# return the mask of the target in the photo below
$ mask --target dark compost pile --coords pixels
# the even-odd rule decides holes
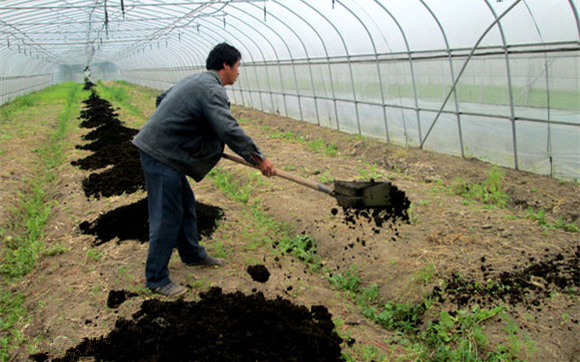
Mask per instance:
[[[215,287],[202,294],[199,302],[178,301],[174,302],[164,302],[156,300],[148,300],[143,303],[140,311],[134,314],[132,320],[119,319],[115,327],[107,336],[95,339],[86,339],[75,347],[68,350],[64,357],[52,360],[67,362],[94,355],[95,361],[196,361],[205,362],[234,361],[238,362],[251,361],[341,361],[341,338],[333,331],[334,326],[327,308],[323,306],[314,306],[309,310],[303,306],[297,306],[284,299],[266,300],[261,292],[247,296],[239,292],[224,294],[220,288]],[[31,356],[35,361],[44,361],[49,358],[45,353]]]

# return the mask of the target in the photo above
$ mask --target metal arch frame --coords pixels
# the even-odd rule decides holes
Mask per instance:
[[[22,75],[20,71],[21,69],[17,66],[18,62],[14,53],[7,45],[4,51],[0,51],[1,64],[6,65],[2,67],[2,73],[0,73],[0,80],[5,80],[26,79],[26,85],[15,90],[8,87],[8,84],[4,81],[0,82],[1,87],[2,87],[0,95],[0,105],[15,98],[20,95],[26,94],[43,88],[52,85],[51,69],[50,64],[40,59],[35,59],[35,63],[41,68],[34,74]],[[15,73],[14,71],[17,67],[19,69],[18,75],[9,75]],[[3,45],[0,50],[5,47]]]
[[[299,110],[301,121],[304,121],[302,106],[300,99],[301,97],[298,82],[298,78],[296,74],[295,58],[292,55],[292,53],[288,47],[290,59],[292,65],[296,88],[296,95],[298,102]],[[302,46],[306,56],[306,59],[310,59],[309,57],[307,48],[304,43],[302,39],[291,27],[286,24],[276,16],[273,14],[269,15],[278,21],[289,30],[295,36]],[[312,71],[310,62],[308,62],[310,75],[314,98],[318,124],[320,124],[320,121],[318,113],[318,108],[316,102],[316,94],[314,84],[314,79],[312,75]],[[304,21],[302,17],[299,16],[297,17]],[[254,3],[250,5],[256,6]],[[287,46],[286,42],[283,43]],[[286,116],[287,114],[287,108],[286,110]]]
[[[574,4],[573,0],[568,0],[576,21],[576,25],[578,34],[578,40],[580,43],[580,21],[579,17],[578,10]]]
[[[354,79],[352,69],[351,56],[345,41],[340,32],[336,27],[334,23],[330,21],[327,17],[318,10],[313,7],[305,0],[300,0],[300,2],[304,3],[314,11],[326,21],[335,31],[341,40],[343,46],[345,50],[347,61],[349,68],[351,83],[353,94],[353,99],[357,118],[357,122],[360,130],[360,120],[358,108],[358,102],[356,97],[356,93],[354,87]],[[337,130],[340,130],[340,123],[337,115]]]
[[[240,31],[235,25],[229,24],[228,26],[238,30],[239,33],[243,35],[253,43],[261,54],[263,61],[265,58],[261,48],[252,37],[248,36],[245,32]],[[251,59],[252,59],[252,63],[256,63],[253,56],[253,52],[252,52],[245,46],[243,42],[230,32],[226,31],[229,34],[241,44],[246,49],[246,53],[249,54]],[[253,68],[257,86],[258,84],[258,89],[260,89],[260,78],[258,75],[257,70],[254,66]],[[261,92],[257,92],[261,107],[263,110],[263,101]],[[248,93],[251,100],[252,98],[252,91],[248,87]],[[242,24],[246,24],[245,22],[241,21]],[[240,92],[242,92],[241,87],[240,88]],[[232,16],[229,13],[228,16]],[[239,87],[241,83],[238,83]],[[225,31],[225,27],[223,30]]]
[[[504,54],[506,65],[508,87],[510,114],[510,118],[512,129],[512,136],[513,148],[515,170],[519,169],[518,161],[517,143],[515,111],[514,106],[512,81],[510,64],[509,57],[508,47],[506,42],[505,35],[501,22],[492,6],[489,4],[489,0],[484,0],[484,1],[490,10],[496,20],[496,23],[500,32],[501,37],[503,46]]]
[[[472,57],[481,42],[487,34],[497,23],[500,20],[514,8],[521,0],[515,0],[513,4],[508,7],[501,15],[486,28],[480,37],[472,48],[468,56],[463,65],[446,97],[443,102],[438,112],[420,145],[421,149],[423,147],[431,132],[438,120],[443,111],[444,108],[456,87]]]
[[[176,52],[169,50],[172,55],[183,60],[180,62],[176,62],[174,68],[179,71],[183,64],[188,64],[185,60],[187,56],[199,57],[197,52]],[[127,57],[126,64],[127,62],[129,66],[134,67],[134,62],[131,58],[135,58],[134,54],[141,52],[146,53],[144,44],[141,48],[135,48],[131,50],[133,56],[126,54],[120,56],[123,57]],[[195,45],[196,43],[190,40],[184,36],[184,39],[181,39],[181,36],[179,36],[179,40],[180,44],[183,40],[184,43],[191,44]],[[165,67],[156,69],[160,70],[168,74],[169,70]],[[190,49],[194,49],[192,50],[198,49],[194,46],[190,46],[189,50]],[[141,71],[145,70],[142,66]],[[155,82],[160,82],[159,80],[155,80]],[[171,79],[169,76],[166,78]],[[152,62],[152,64],[158,64]],[[132,69],[128,70],[132,72]],[[174,59],[173,57],[169,59]],[[149,57],[149,54],[146,55]],[[185,71],[185,68],[182,70]],[[188,35],[190,34],[186,34],[186,36]],[[163,87],[166,88],[168,87]]]
[[[385,95],[384,89],[383,85],[382,74],[380,67],[380,62],[378,53],[375,49],[375,59],[377,66],[377,73],[379,77],[379,87],[381,94],[381,105],[383,113],[384,124],[385,128],[385,138],[388,144],[390,143],[390,139],[388,123],[387,111]],[[369,16],[370,21],[371,20],[381,36],[381,37],[389,49],[390,47],[389,43],[387,39],[380,29],[379,25],[377,24],[371,16]],[[368,16],[368,12],[361,6],[358,8]],[[373,43],[373,48],[374,46],[376,50],[376,48]]]
[[[545,83],[546,89],[546,100],[547,105],[546,109],[547,113],[547,141],[546,150],[548,157],[550,165],[550,177],[553,177],[552,146],[551,148],[551,144],[552,140],[551,131],[550,92],[549,87],[549,76],[548,59],[547,54],[548,53],[544,52]],[[545,43],[543,37],[533,13],[525,0],[523,2],[533,22],[541,42],[545,50]]]
[[[348,7],[343,4],[340,0],[335,0],[340,4],[344,6],[358,21],[367,33],[375,55],[375,61],[377,69],[377,73],[379,80],[379,87],[381,94],[381,102],[385,105],[385,99],[384,95],[382,78],[381,73],[379,61],[379,57],[376,46],[375,42],[369,30],[362,20]],[[389,142],[388,127],[386,112],[386,107],[382,106],[387,141]],[[361,126],[359,121],[358,126],[359,135],[363,135],[362,134]]]
[[[335,117],[338,123],[338,113],[335,93],[332,75],[330,64],[330,59],[326,45],[319,32],[308,22],[302,17],[293,10],[289,8],[280,1],[272,0],[275,3],[284,8],[302,21],[311,28],[311,29],[316,35],[320,41],[324,50],[326,56],[329,75],[330,80],[330,84],[333,102],[335,114]],[[317,108],[317,115],[318,113],[318,108],[317,101],[315,98],[315,104]],[[318,117],[318,123],[320,126],[320,120]],[[313,93],[315,96],[317,94]]]
[[[224,32],[228,34],[240,44],[240,46],[244,48],[246,53],[250,56],[252,62],[255,62],[253,55],[253,54],[244,44],[241,40],[230,32],[228,31],[230,30],[223,29]],[[243,99],[243,93],[241,85],[239,82],[238,86],[240,90],[240,93],[242,97],[242,103],[245,104],[244,100]],[[256,77],[256,81],[258,85],[259,83],[259,78],[256,70],[254,67],[254,72]],[[256,45],[259,50],[261,48],[255,44],[255,41],[245,34],[242,34],[249,39]],[[207,23],[215,27],[219,27],[218,26],[204,19]],[[262,102],[261,93],[260,95],[259,93],[259,97],[261,104]],[[251,99],[251,93],[252,92],[248,91],[250,99]],[[230,24],[229,26],[233,28],[235,28],[236,27]],[[217,32],[214,33],[218,34]],[[240,82],[240,80],[237,81]]]
[[[394,22],[400,31],[404,41],[407,52],[411,74],[413,90],[413,94],[415,105],[415,110],[417,119],[417,123],[420,146],[422,149],[422,139],[421,120],[419,107],[418,102],[416,78],[412,53],[406,36],[405,32],[395,16],[382,4],[378,0],[374,0],[391,18]]]
[[[453,63],[451,53],[452,51],[449,45],[449,42],[445,31],[439,20],[430,7],[423,0],[419,0],[431,15],[439,28],[441,32],[446,47],[449,63],[451,79],[452,85],[455,81],[455,77]],[[463,139],[462,129],[461,124],[461,118],[457,96],[455,87],[453,90],[453,95],[456,113],[457,122],[459,137],[461,156],[465,158]]]
[[[276,48],[269,39],[252,26],[248,24],[254,31],[264,38],[271,48],[275,56],[278,67],[278,71],[280,79],[282,90],[282,94],[284,105],[285,113],[287,109],[286,100],[286,95],[284,89],[284,83],[281,70],[280,59]],[[290,55],[291,51],[287,44],[284,40],[273,28],[268,25],[262,24],[267,28],[281,40],[282,44],[284,44]],[[273,94],[269,74],[269,73],[266,69],[266,73],[268,80],[268,84],[270,95],[272,107],[274,106]],[[241,12],[257,20],[257,17],[243,9],[235,8],[236,10]],[[268,65],[266,61],[264,61],[266,68]],[[274,109],[271,110],[274,112]]]
[[[300,120],[303,121],[304,119],[303,115],[302,106],[300,100],[301,95],[298,86],[298,78],[296,73],[295,60],[294,55],[293,57],[292,52],[285,41],[282,42],[287,48],[290,59],[292,66],[292,71],[294,79],[294,83],[296,87],[296,95],[298,102],[299,112],[300,116]],[[304,45],[301,39],[294,30],[289,27],[275,15],[270,13],[270,16],[275,19],[281,24],[287,27],[291,32],[297,39],[301,44],[304,48]],[[291,94],[287,94],[284,91],[285,114],[288,118],[288,108],[286,102],[286,96]],[[255,4],[250,4],[255,7]],[[280,68],[282,66],[278,63]],[[283,78],[281,74],[281,81]]]
[[[275,50],[275,48],[269,40],[269,39],[262,34],[255,28],[247,22],[244,21],[240,18],[228,12],[228,16],[232,17],[239,21],[251,29],[257,34],[263,38],[270,46],[273,50],[277,58],[278,56]],[[272,106],[274,104],[271,87],[271,83],[270,79],[269,74],[266,69],[266,75]],[[258,83],[258,88],[256,91],[260,97],[261,108],[264,109],[263,102],[261,94],[262,92],[259,86],[259,81]],[[252,40],[262,55],[263,63],[266,64],[266,58],[263,53],[261,48],[257,45],[253,39]],[[256,73],[257,82],[258,80],[259,78],[257,75],[257,71],[258,70],[254,69]],[[239,11],[245,12],[240,9],[234,8]],[[247,16],[254,16],[246,13]],[[251,95],[252,90],[248,89]],[[239,92],[242,92],[241,88]],[[234,95],[235,98],[235,92]]]

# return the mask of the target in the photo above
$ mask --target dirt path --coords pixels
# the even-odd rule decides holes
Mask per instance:
[[[353,273],[360,277],[361,292],[376,284],[380,306],[414,304],[420,321],[412,327],[424,332],[429,324],[449,315],[459,321],[458,310],[505,308],[504,318],[495,315],[482,322],[491,349],[504,344],[510,355],[532,361],[578,361],[577,337],[580,332],[578,257],[580,234],[542,225],[528,217],[527,208],[546,211],[546,222],[553,225],[557,219],[579,225],[580,187],[576,184],[506,169],[502,185],[511,198],[507,208],[489,207],[479,202],[469,202],[449,191],[458,175],[479,183],[486,180],[490,164],[391,146],[236,106],[234,112],[244,127],[279,168],[318,181],[340,180],[387,179],[406,193],[412,204],[410,223],[390,222],[380,225],[363,217],[348,219],[333,198],[278,178],[264,179],[244,167],[222,159],[219,169],[254,185],[247,205],[231,199],[209,178],[193,186],[198,202],[224,211],[218,227],[203,238],[211,253],[223,253],[229,264],[221,269],[187,269],[175,257],[169,266],[173,279],[191,287],[185,301],[199,301],[199,293],[217,285],[226,293],[262,294],[271,300],[280,296],[305,307],[324,305],[331,314],[341,336],[350,336],[341,347],[357,360],[373,360],[372,353],[396,360],[413,360],[420,354],[399,335],[401,326],[382,328],[379,319],[366,318],[352,295],[330,284],[329,278]],[[58,357],[85,338],[95,338],[109,334],[119,317],[131,319],[144,301],[154,297],[144,289],[143,269],[148,245],[135,239],[107,241],[95,247],[96,236],[83,233],[82,222],[93,223],[101,216],[143,200],[144,191],[88,199],[82,183],[91,172],[69,164],[91,155],[87,150],[72,149],[61,172],[55,198],[60,203],[46,233],[47,242],[59,242],[70,248],[62,254],[44,257],[33,272],[18,287],[26,293],[27,306],[35,318],[23,331],[31,339],[36,337],[39,350]],[[294,235],[307,235],[315,241],[323,268],[317,271],[287,251],[276,247],[280,234],[254,220],[265,215],[290,228]],[[115,308],[106,307],[111,292],[122,290],[137,294]],[[152,92],[134,88],[131,99],[149,110],[153,101]],[[264,265],[271,275],[265,283],[254,280],[248,272],[249,265]],[[145,121],[121,108],[118,115],[127,127],[138,129]],[[71,133],[71,145],[84,144],[86,131],[80,128]],[[323,153],[318,140],[337,149],[336,156]],[[394,318],[383,320],[385,326],[402,320]],[[25,174],[28,166],[20,166],[17,172]],[[257,207],[265,213],[251,213]],[[18,356],[24,361],[25,351]]]

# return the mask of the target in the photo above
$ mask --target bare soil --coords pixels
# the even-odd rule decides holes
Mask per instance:
[[[460,311],[504,305],[508,318],[518,326],[520,341],[533,340],[536,348],[524,348],[517,357],[532,361],[579,361],[580,234],[542,225],[526,216],[526,209],[545,210],[549,224],[560,218],[567,223],[580,223],[580,185],[504,168],[503,190],[511,197],[507,208],[488,207],[480,202],[468,202],[449,191],[458,176],[477,182],[486,180],[490,163],[404,148],[241,107],[232,108],[244,128],[279,168],[317,181],[328,175],[341,180],[390,180],[413,205],[407,219],[339,208],[335,199],[278,178],[265,179],[255,186],[253,196],[275,220],[290,224],[297,234],[310,234],[324,263],[324,272],[317,272],[279,247],[276,240],[256,244],[254,239],[269,240],[262,230],[249,228],[247,208],[227,197],[209,179],[192,185],[199,205],[203,242],[211,253],[225,248],[228,264],[221,268],[187,268],[176,258],[170,263],[171,278],[190,288],[183,301],[161,300],[144,289],[143,271],[146,254],[146,205],[143,181],[128,140],[145,121],[118,108],[123,128],[113,128],[117,138],[102,148],[111,153],[98,155],[98,138],[81,127],[70,136],[73,146],[53,192],[60,205],[46,230],[46,242],[69,246],[69,251],[41,259],[35,271],[18,286],[26,293],[27,307],[35,318],[23,331],[30,340],[36,338],[40,352],[35,359],[58,358],[68,360],[89,355],[106,360],[121,360],[128,346],[116,342],[113,354],[106,354],[114,340],[132,340],[137,333],[149,333],[152,342],[133,360],[160,360],[162,351],[173,360],[276,360],[340,360],[336,347],[363,359],[362,350],[371,346],[393,360],[414,360],[412,347],[397,343],[397,334],[365,318],[349,296],[330,285],[327,277],[355,269],[364,285],[376,284],[383,300],[419,303],[419,329],[438,321],[440,310],[455,315]],[[505,320],[497,317],[486,321],[483,327],[492,347],[510,342]],[[260,315],[256,305],[274,309],[271,314],[233,325],[202,318],[249,313]],[[286,350],[284,343],[266,343],[263,336],[281,342],[285,338],[269,329],[287,331],[290,325],[296,326],[296,347],[306,339],[308,350]],[[133,96],[145,114],[153,110],[154,92],[136,87]],[[32,165],[11,153],[0,157],[13,157],[21,167],[10,167],[4,177],[11,180],[28,174]],[[318,152],[296,137],[337,146],[337,156]],[[253,171],[224,160],[219,166],[243,180]],[[237,342],[257,347],[244,355],[225,355]],[[0,189],[3,200],[13,200],[18,184],[8,182]],[[155,338],[169,338],[180,347],[166,350],[166,344]],[[330,319],[342,321],[338,330],[342,340],[332,331]],[[210,338],[189,348],[189,341],[206,336]],[[31,354],[22,351],[13,358],[26,361]],[[239,337],[244,334],[254,336],[250,342]],[[100,122],[79,124],[96,127]],[[434,304],[422,304],[428,297]],[[289,132],[294,138],[279,136]],[[267,326],[252,323],[263,320]]]

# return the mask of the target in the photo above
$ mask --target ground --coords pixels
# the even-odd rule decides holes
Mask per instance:
[[[138,329],[139,325],[165,324],[153,311],[175,310],[179,313],[204,306],[208,300],[224,306],[229,297],[266,305],[277,302],[300,314],[305,325],[325,324],[321,332],[307,329],[306,334],[328,336],[327,345],[338,345],[356,360],[415,360],[421,353],[408,342],[417,331],[438,330],[441,336],[448,321],[460,321],[465,312],[503,310],[480,320],[490,351],[503,344],[511,356],[533,361],[579,361],[579,236],[577,232],[580,208],[580,185],[571,182],[503,168],[502,191],[510,197],[505,207],[490,206],[480,201],[470,201],[454,192],[461,176],[468,187],[490,180],[490,163],[396,146],[237,106],[233,108],[234,115],[278,168],[333,187],[332,180],[389,181],[412,203],[406,218],[370,217],[338,206],[335,198],[277,177],[265,179],[249,168],[222,159],[217,170],[252,185],[249,201],[240,202],[219,187],[214,176],[192,185],[199,205],[203,243],[211,253],[227,257],[228,264],[221,268],[187,268],[176,255],[169,266],[172,279],[190,288],[183,301],[160,300],[144,288],[143,270],[147,249],[145,194],[131,147],[123,143],[142,126],[153,107],[155,91],[132,86],[130,101],[117,110],[122,123],[107,140],[119,146],[104,164],[87,145],[98,140],[81,118],[70,132],[70,148],[50,193],[58,203],[44,233],[46,242],[66,246],[64,252],[42,257],[34,270],[12,287],[23,291],[32,319],[22,330],[30,340],[36,337],[36,358],[64,358],[67,349],[86,348],[86,338],[96,341]],[[3,181],[0,191],[3,206],[15,202],[22,180],[35,173],[34,146],[42,141],[42,131],[8,140],[1,156]],[[357,301],[357,296],[336,286],[337,277],[356,274],[360,279],[359,295],[375,284],[380,308],[407,305],[414,306],[401,317],[372,318]],[[321,268],[314,268],[290,249],[281,249],[280,234],[262,226],[273,222],[315,244]],[[15,360],[27,360],[30,354],[24,348],[14,354]],[[337,360],[335,348],[328,348],[329,358],[312,360]],[[251,220],[266,217],[272,222],[257,223]],[[3,216],[11,214],[8,206],[0,208]],[[331,317],[337,333],[327,328]]]

